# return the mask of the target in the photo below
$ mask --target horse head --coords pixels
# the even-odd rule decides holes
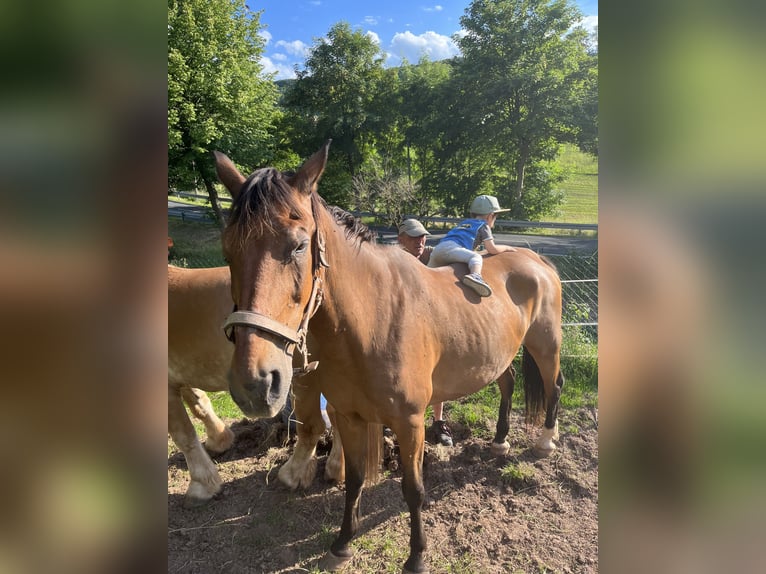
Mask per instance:
[[[243,412],[253,417],[272,417],[281,410],[286,400],[293,375],[293,354],[296,348],[305,351],[306,325],[317,304],[318,279],[323,260],[315,217],[316,187],[326,164],[330,141],[306,161],[296,174],[283,173],[273,168],[261,168],[245,179],[227,156],[216,151],[216,167],[219,179],[232,194],[232,208],[222,239],[223,253],[230,267],[234,312],[226,319],[227,336],[236,344],[229,375],[230,393]]]

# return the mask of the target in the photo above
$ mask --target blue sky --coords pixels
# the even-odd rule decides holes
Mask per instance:
[[[313,45],[316,38],[324,37],[334,23],[342,20],[348,22],[352,28],[371,35],[387,55],[386,66],[398,66],[404,57],[412,63],[417,62],[424,52],[433,61],[455,56],[458,50],[451,37],[460,31],[460,20],[471,0],[387,0],[372,2],[360,0],[247,0],[248,7],[255,11],[262,11],[261,22],[265,27],[262,33],[267,42],[262,62],[267,73],[276,73],[275,79],[294,78],[294,64],[302,69],[308,49]],[[598,0],[577,0],[576,3],[585,17],[584,26],[590,30],[598,24]]]

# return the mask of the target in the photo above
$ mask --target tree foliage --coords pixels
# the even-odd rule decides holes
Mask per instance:
[[[331,153],[341,156],[346,168],[352,177],[364,162],[364,150],[369,135],[372,118],[371,110],[383,73],[383,60],[377,44],[368,36],[357,30],[352,30],[347,22],[339,22],[330,29],[326,38],[317,38],[306,61],[304,70],[297,71],[297,80],[287,88],[283,101],[284,106],[292,113],[294,120],[306,129],[301,131],[306,135],[295,141],[305,155],[316,149],[326,139],[333,138]]]
[[[525,178],[530,167],[555,157],[560,141],[577,141],[578,125],[572,114],[586,93],[586,80],[595,63],[588,53],[587,32],[576,25],[581,18],[579,10],[567,0],[473,0],[461,20],[465,35],[458,39],[462,54],[458,71],[466,92],[470,93],[473,105],[465,109],[465,118],[493,147],[497,165],[506,165],[507,187],[512,192],[504,194],[505,202],[511,206],[516,217],[525,217],[523,196],[527,185]]]
[[[570,142],[595,155],[598,148],[597,123],[598,100],[597,47],[578,24],[581,14],[571,0],[472,0],[460,21],[466,34],[455,38],[462,54],[450,60],[432,62],[426,59],[384,70],[384,54],[372,38],[342,21],[332,26],[325,37],[316,39],[302,69],[296,69],[297,79],[272,82],[262,76],[258,62],[264,46],[258,34],[259,15],[248,12],[242,0],[169,0],[169,153],[171,184],[212,186],[207,153],[213,146],[249,168],[268,162],[282,169],[294,168],[331,137],[333,142],[321,189],[327,201],[347,208],[386,213],[393,222],[406,215],[463,215],[475,194],[495,194],[516,218],[537,219],[553,212],[563,199],[558,187],[566,174],[553,164],[562,143]]]
[[[171,187],[190,188],[205,187],[210,195],[214,210],[221,220],[214,184],[216,180],[210,152],[215,149],[225,152],[236,162],[249,168],[269,161],[273,157],[272,132],[277,113],[277,90],[270,78],[263,77],[260,59],[265,42],[258,34],[260,28],[259,13],[253,13],[246,6],[244,0],[168,0],[168,155],[169,183]]]

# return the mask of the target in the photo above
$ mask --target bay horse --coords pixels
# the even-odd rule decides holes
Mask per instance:
[[[227,377],[234,347],[226,339],[222,330],[224,320],[232,310],[230,271],[228,267],[188,269],[168,265],[168,430],[174,442],[186,459],[191,478],[184,502],[187,507],[203,505],[221,490],[221,480],[215,465],[206,451],[217,453],[227,450],[234,442],[234,434],[215,413],[205,391],[228,391],[229,383]],[[294,407],[297,420],[297,441],[290,459],[280,468],[279,479],[292,488],[307,488],[313,480],[316,470],[316,445],[325,429],[319,405],[319,385],[311,380],[319,377],[316,372],[307,375],[305,384],[296,385]],[[334,441],[325,469],[327,479],[340,480],[341,441]],[[204,423],[207,439],[203,449],[184,406],[184,401],[195,416]]]
[[[292,376],[293,354],[302,355],[307,330],[319,343],[320,388],[334,408],[345,453],[346,500],[341,530],[319,565],[326,570],[337,570],[353,558],[349,543],[358,529],[360,500],[368,451],[363,425],[372,422],[389,426],[399,439],[403,494],[411,517],[410,550],[403,572],[422,574],[428,572],[424,557],[426,542],[421,511],[425,496],[422,473],[424,449],[424,415],[427,405],[467,396],[499,378],[503,401],[497,427],[507,434],[512,380],[509,369],[520,346],[524,345],[523,366],[528,421],[538,421],[545,412],[544,428],[533,449],[542,456],[553,451],[558,434],[557,412],[563,379],[559,363],[561,340],[561,282],[554,267],[529,249],[485,257],[483,276],[495,294],[483,299],[459,281],[467,271],[463,263],[431,270],[402,250],[375,244],[373,234],[350,214],[327,206],[316,190],[328,158],[329,141],[293,174],[266,167],[245,178],[225,155],[215,151],[217,175],[233,196],[232,210],[223,235],[223,251],[231,270],[233,298],[238,310],[226,321],[237,337],[230,370],[230,393],[240,409],[253,416],[273,416],[284,404]],[[493,440],[493,451],[504,454],[508,448],[504,433]]]

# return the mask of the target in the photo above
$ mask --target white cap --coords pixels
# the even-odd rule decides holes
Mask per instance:
[[[472,202],[470,209],[470,213],[481,215],[487,215],[485,214],[504,212],[510,211],[510,209],[501,209],[496,197],[488,195],[478,195]]]

